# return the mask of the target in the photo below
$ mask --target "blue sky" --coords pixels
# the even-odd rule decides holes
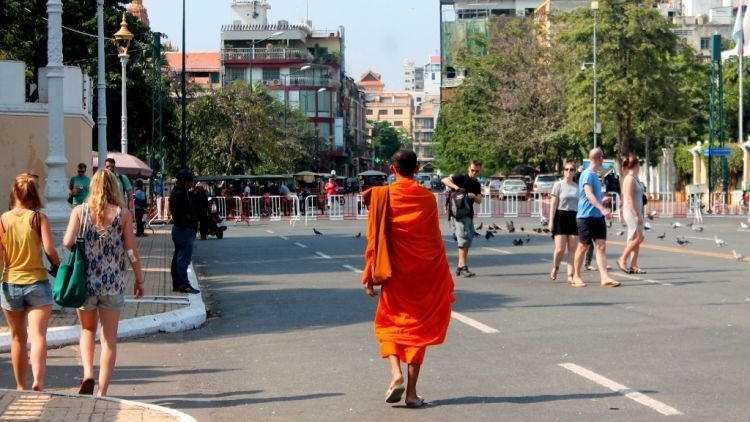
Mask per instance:
[[[342,25],[345,29],[347,73],[357,81],[361,72],[371,69],[382,74],[386,90],[403,90],[403,64],[406,59],[414,60],[419,65],[426,64],[430,55],[439,53],[439,9],[437,0],[267,0],[271,7],[269,11],[269,24],[285,19],[291,23],[301,23],[308,13],[315,29],[335,29]],[[208,1],[186,0],[186,51],[215,51],[219,49],[221,24],[229,24],[231,0],[212,0]],[[176,46],[181,46],[181,16],[182,0],[143,0],[148,12],[152,30],[166,33],[170,42]]]

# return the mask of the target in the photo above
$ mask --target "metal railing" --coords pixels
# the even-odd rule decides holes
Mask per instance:
[[[309,53],[306,49],[290,48],[225,48],[221,50],[221,57],[222,61],[233,60],[246,60],[269,59],[283,60],[284,59],[312,59]]]

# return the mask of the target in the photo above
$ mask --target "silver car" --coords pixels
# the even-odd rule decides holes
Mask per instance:
[[[505,199],[509,196],[514,195],[520,200],[527,200],[528,193],[525,182],[519,179],[506,179],[504,182],[501,193],[503,199]]]
[[[545,195],[549,195],[554,185],[558,180],[557,176],[553,174],[546,174],[542,175],[538,175],[535,179],[533,186],[533,193],[539,193]]]

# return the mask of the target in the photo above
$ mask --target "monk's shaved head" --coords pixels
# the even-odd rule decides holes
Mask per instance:
[[[399,150],[392,156],[392,162],[395,169],[398,174],[404,177],[412,177],[417,170],[418,167],[417,162],[417,156],[415,152],[408,150]]]

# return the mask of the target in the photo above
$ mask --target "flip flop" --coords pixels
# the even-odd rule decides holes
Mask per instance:
[[[402,396],[405,391],[405,388],[403,384],[402,384],[389,388],[385,393],[385,403],[397,403],[401,401]]]
[[[418,396],[418,398],[416,402],[411,402],[413,403],[406,402],[405,405],[406,408],[418,408],[423,407],[426,403],[422,397]]]
[[[83,395],[93,395],[95,382],[94,383],[94,379],[86,379],[81,381],[79,389],[78,394]]]
[[[647,274],[647,271],[640,268],[635,268],[631,269],[631,274]]]
[[[618,268],[622,271],[627,274],[633,274],[634,272],[635,271],[631,268],[632,269],[626,269],[619,261],[616,261]]]
[[[604,288],[614,287],[618,287],[622,284],[621,283],[617,281],[611,280],[612,281],[608,281],[600,285]]]
[[[576,282],[572,279],[568,279],[570,280],[568,282],[571,287],[575,287],[577,288],[582,287],[586,287],[587,285],[586,283],[582,282]]]

